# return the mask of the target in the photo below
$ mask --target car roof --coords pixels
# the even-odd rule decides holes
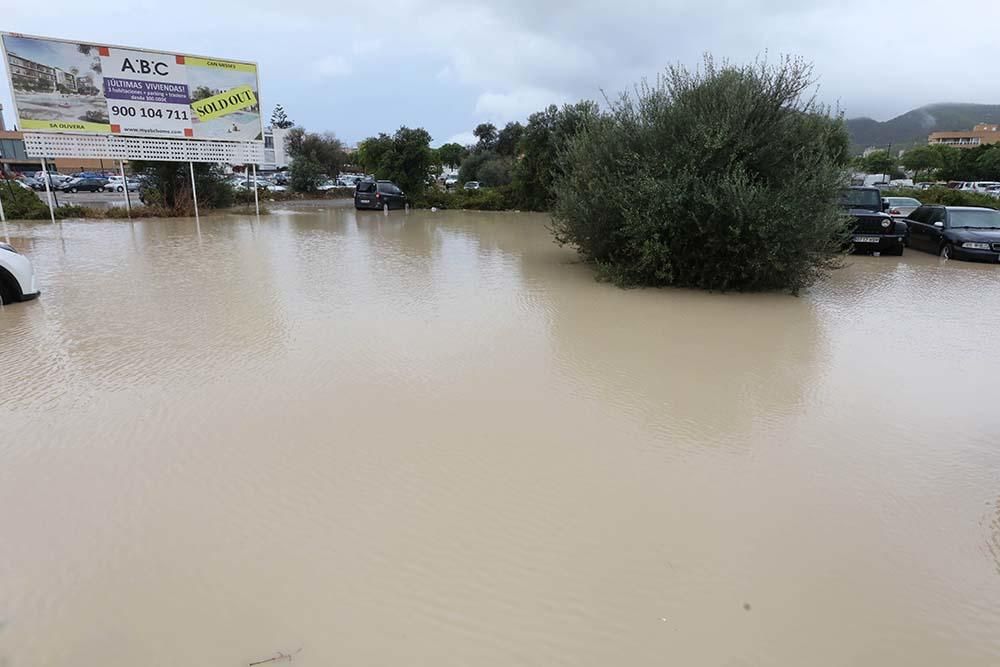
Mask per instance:
[[[996,210],[986,207],[957,206],[941,206],[947,210],[960,211],[994,211]]]

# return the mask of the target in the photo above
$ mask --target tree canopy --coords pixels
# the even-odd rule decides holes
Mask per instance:
[[[358,146],[358,161],[367,172],[374,173],[377,179],[391,180],[407,193],[417,194],[424,189],[426,179],[433,163],[433,155],[430,147],[431,135],[422,128],[409,128],[402,126],[392,136],[382,133],[364,140]]]
[[[288,118],[286,113],[281,104],[277,104],[272,113],[270,123],[272,127],[282,129],[287,129],[291,128],[296,124]]]

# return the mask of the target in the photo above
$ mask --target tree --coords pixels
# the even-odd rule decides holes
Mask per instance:
[[[524,127],[518,122],[510,122],[499,132],[496,144],[496,152],[501,155],[508,156],[515,156],[517,150],[517,146],[524,132]]]
[[[574,136],[585,121],[598,115],[598,105],[589,101],[582,101],[576,104],[564,106],[561,110],[553,104],[544,110],[531,115],[521,137],[517,150],[521,156],[514,167],[513,180],[514,197],[519,207],[530,210],[549,210],[554,197],[552,189],[553,178],[561,169],[561,164],[557,157],[559,152],[570,138]]]
[[[938,178],[945,180],[966,180],[962,174],[962,161],[964,150],[955,147],[942,144],[934,144],[929,147],[937,153],[940,161],[940,165],[937,174]]]
[[[422,128],[409,128],[402,126],[392,136],[382,133],[377,136],[366,139],[358,145],[358,160],[367,171],[375,174],[378,179],[391,180],[407,193],[413,195],[421,193],[426,185],[426,181],[433,163],[432,151],[430,147],[431,135]]]
[[[497,127],[491,123],[482,123],[477,126],[473,133],[479,140],[475,150],[484,151],[494,151],[496,148],[498,137]]]
[[[1000,180],[1000,146],[994,145],[989,145],[976,159],[976,164],[979,170],[979,174],[983,180]]]
[[[453,168],[461,164],[468,152],[466,148],[460,144],[456,143],[446,143],[437,149],[437,153],[441,164]]]
[[[292,159],[290,164],[291,176],[290,183],[293,189],[300,192],[312,192],[323,180],[339,173],[347,159],[343,144],[333,133],[306,133],[302,127],[294,127],[286,134],[286,150]]]
[[[935,150],[930,146],[920,146],[909,150],[904,153],[901,158],[901,162],[903,167],[914,172],[914,181],[919,181],[921,172],[923,172],[927,175],[934,170],[940,169],[943,163],[941,153]]]
[[[430,149],[431,135],[422,128],[411,129],[403,126],[393,135],[393,150],[383,156],[380,172],[387,179],[391,180],[407,193],[418,194],[426,188],[426,180],[432,162]]]
[[[393,148],[393,144],[392,137],[385,133],[381,133],[377,136],[368,138],[359,143],[357,154],[357,162],[363,168],[366,173],[375,173],[381,164],[384,156],[390,152]]]
[[[493,187],[509,185],[512,180],[512,168],[513,170],[512,158],[505,156],[498,156],[485,162],[479,167],[476,179],[484,186],[489,187]]]
[[[289,119],[281,104],[277,104],[273,110],[270,123],[273,128],[283,129],[287,129],[291,128],[295,125],[294,122]]]
[[[787,57],[774,66],[761,61],[749,66],[718,65],[707,56],[703,66],[693,73],[679,66],[669,68],[653,85],[643,84],[611,104],[609,113],[587,117],[559,155],[564,167],[556,179],[553,229],[557,242],[571,245],[598,267],[599,275],[620,285],[682,286],[716,290],[787,290],[796,293],[839,264],[849,230],[837,203],[846,165],[846,129],[842,116],[833,116],[806,94],[812,83],[810,65]]]
[[[198,86],[194,91],[191,96],[192,102],[200,101],[214,95],[212,89],[206,86]]]
[[[897,160],[891,156],[887,150],[877,150],[862,158],[860,162],[865,172],[869,174],[884,174],[888,177],[891,177],[897,165]]]
[[[130,164],[133,172],[143,176],[142,199],[146,205],[161,206],[181,214],[193,215],[194,210],[189,166],[183,162],[133,160]],[[234,198],[233,188],[226,182],[226,175],[219,164],[195,162],[193,166],[195,177],[198,204],[201,209],[222,208],[232,205]]]

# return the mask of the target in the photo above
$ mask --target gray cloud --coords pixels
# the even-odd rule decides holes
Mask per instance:
[[[333,130],[349,141],[404,125],[427,127],[439,142],[468,131],[478,122],[522,119],[545,104],[614,95],[644,77],[653,78],[670,62],[696,66],[705,52],[740,62],[762,55],[797,54],[814,63],[821,100],[841,106],[849,116],[869,115],[883,120],[923,104],[941,101],[1000,102],[1000,84],[991,74],[1000,6],[980,0],[963,3],[958,14],[945,14],[941,5],[901,0],[821,0],[812,4],[782,0],[717,1],[665,0],[646,2],[496,0],[417,2],[410,0],[382,0],[372,12],[317,1],[286,3],[215,0],[210,3],[176,0],[169,4],[139,0],[118,8],[110,4],[89,15],[69,1],[51,0],[45,3],[19,3],[5,13],[7,27],[23,32],[254,60],[260,62],[265,106],[281,101],[294,119],[316,130]],[[952,21],[957,30],[946,30],[941,21]],[[0,100],[10,102],[5,89]]]

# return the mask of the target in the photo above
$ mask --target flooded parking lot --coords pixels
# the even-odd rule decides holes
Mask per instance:
[[[5,307],[0,319],[0,666],[239,665],[300,649],[296,665],[997,665],[1000,648],[1000,267],[947,262],[912,250],[901,258],[860,257],[800,297],[619,289],[598,283],[572,252],[552,244],[544,216],[461,212],[361,213],[334,206],[278,212],[259,221],[233,215],[190,220],[12,224],[12,241],[33,260],[44,294],[35,302]]]

